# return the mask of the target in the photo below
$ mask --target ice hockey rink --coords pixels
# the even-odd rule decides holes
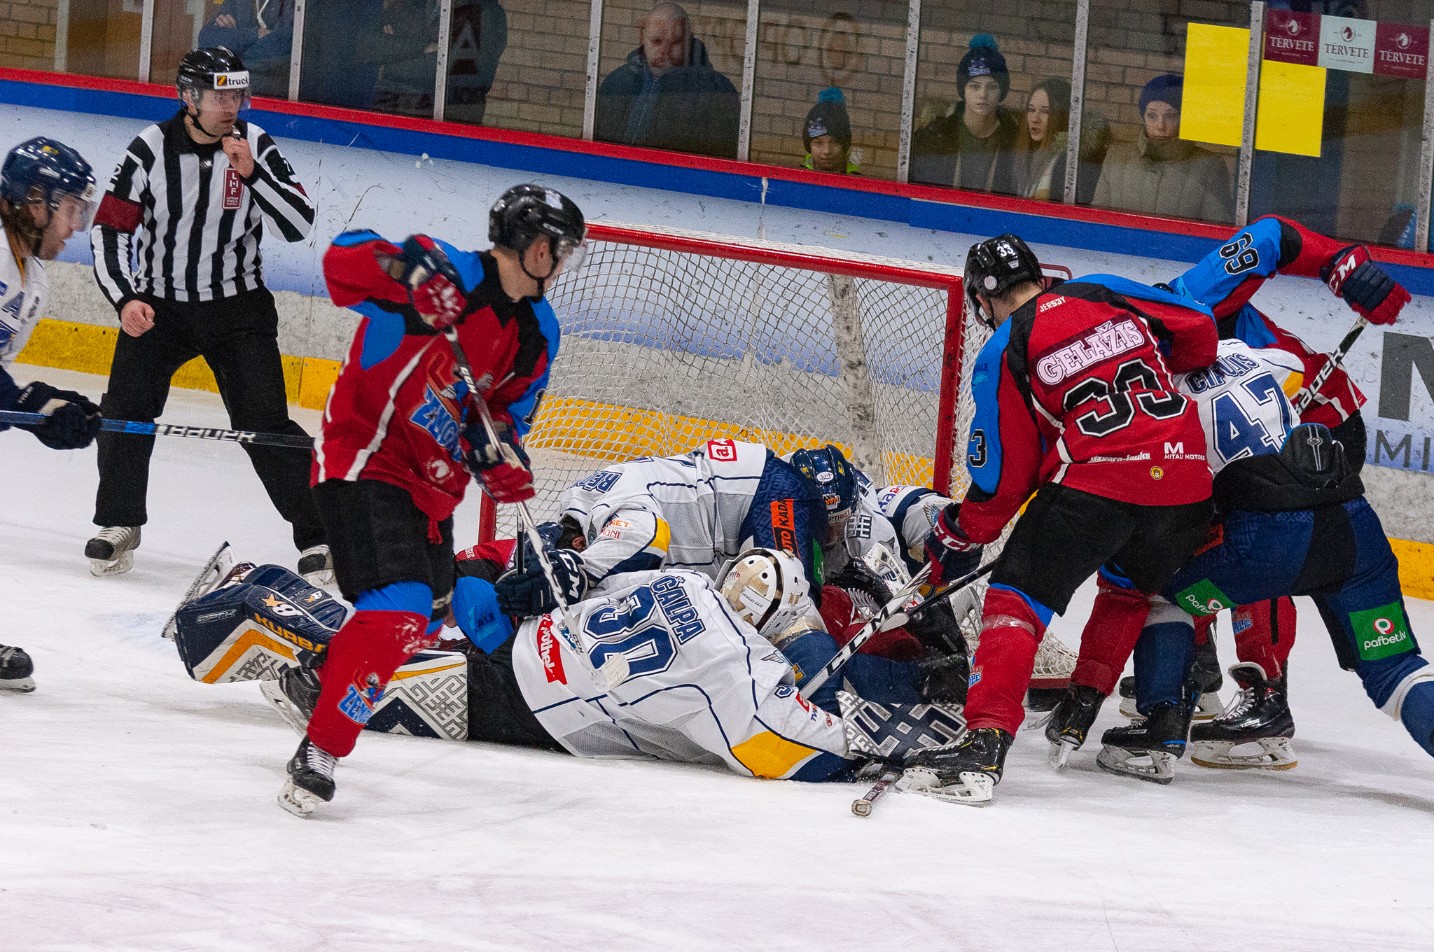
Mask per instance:
[[[26,647],[37,665],[35,694],[0,694],[0,949],[24,952],[231,950],[531,950],[924,949],[959,950],[1430,950],[1434,940],[1434,762],[1366,699],[1355,676],[1340,671],[1315,612],[1305,604],[1291,668],[1299,768],[1285,773],[1208,771],[1181,762],[1168,788],[1099,772],[1092,743],[1059,776],[1045,765],[1046,742],[1034,731],[1017,738],[996,803],[981,810],[891,794],[864,820],[848,808],[865,787],[755,781],[714,769],[641,762],[600,762],[480,744],[366,734],[338,773],[338,798],[309,821],[286,814],[274,802],[296,739],[248,683],[210,686],[191,681],[160,629],[202,561],[226,538],[242,560],[292,563],[296,553],[239,448],[228,444],[161,438],[155,454],[149,519],[133,573],[113,579],[92,579],[83,556],[96,480],[94,451],[49,452],[26,432],[1,437],[0,595],[6,608],[0,641]],[[165,420],[227,426],[217,395],[175,390]],[[99,395],[103,379],[23,365],[15,373]],[[1091,596],[1087,591],[1054,629],[1073,646]],[[1434,605],[1409,601],[1415,628],[1434,632]],[[458,537],[471,538],[477,507],[459,510]],[[1234,660],[1227,626],[1221,636],[1222,661]],[[1118,722],[1111,703],[1096,728]],[[298,411],[312,430],[318,414]]]

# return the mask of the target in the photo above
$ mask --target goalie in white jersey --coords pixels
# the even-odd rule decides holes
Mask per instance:
[[[0,241],[0,410],[42,414],[42,423],[15,424],[34,433],[45,446],[58,449],[81,449],[91,444],[101,424],[98,406],[77,392],[60,390],[37,380],[21,388],[10,375],[10,368],[42,316],[49,289],[44,262],[56,258],[72,235],[87,228],[96,204],[95,180],[90,166],[76,151],[54,140],[37,136],[10,150],[0,168],[0,227],[6,240]],[[22,649],[0,645],[0,689],[33,691],[32,662]],[[10,424],[0,423],[0,430],[8,429]]]

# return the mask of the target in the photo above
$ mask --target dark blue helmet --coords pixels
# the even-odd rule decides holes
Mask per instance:
[[[85,203],[86,218],[96,202],[96,182],[91,165],[75,150],[57,141],[44,137],[36,137],[20,144],[8,153],[0,170],[0,197],[17,208],[33,200],[45,202],[53,211],[64,196],[70,195]]]
[[[806,479],[813,483],[823,497],[828,515],[828,533],[825,544],[832,544],[844,534],[847,523],[856,505],[858,490],[856,471],[840,449],[834,445],[829,444],[820,449],[800,449],[791,454],[790,461]]]

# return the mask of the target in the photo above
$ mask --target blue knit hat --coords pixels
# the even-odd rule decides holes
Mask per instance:
[[[957,81],[958,91],[964,96],[965,86],[973,77],[990,76],[1000,85],[1002,100],[1008,94],[1010,83],[1009,74],[1005,58],[999,51],[996,40],[988,33],[979,33],[971,39],[967,53],[962,58],[958,66]]]
[[[1143,88],[1139,102],[1139,111],[1143,115],[1148,105],[1156,101],[1167,103],[1179,111],[1181,107],[1183,91],[1183,78],[1177,74],[1164,74],[1153,78]]]

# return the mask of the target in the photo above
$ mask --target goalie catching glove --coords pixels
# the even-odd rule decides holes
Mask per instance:
[[[952,503],[939,514],[924,544],[924,555],[933,567],[928,582],[934,591],[953,581],[974,571],[979,567],[984,545],[969,540],[958,526],[959,503]]]
[[[499,440],[492,440],[481,419],[476,419],[465,427],[463,435],[470,448],[465,456],[469,469],[487,492],[496,502],[508,504],[527,501],[536,497],[531,463],[511,423],[501,418],[495,418],[492,426]]]
[[[1371,323],[1385,325],[1394,323],[1403,307],[1411,300],[1409,292],[1371,259],[1366,246],[1354,245],[1341,250],[1322,271],[1321,276],[1335,295],[1343,298],[1355,312]]]
[[[530,543],[524,539],[522,546],[522,558],[517,567],[503,574],[493,586],[498,608],[506,615],[521,618],[538,616],[557,608],[559,603],[545,572]],[[544,552],[566,605],[571,605],[582,600],[587,591],[589,582],[581,556],[575,550],[557,549],[544,545]]]
[[[60,390],[41,382],[33,382],[20,391],[13,406],[16,411],[45,414],[48,419],[40,424],[19,424],[22,428],[30,430],[45,446],[55,449],[78,449],[88,447],[99,433],[103,421],[98,406],[77,392]]]
[[[422,320],[436,330],[441,331],[455,324],[463,314],[467,306],[467,297],[463,289],[462,279],[444,251],[433,239],[423,235],[412,235],[404,241],[397,260],[402,268],[398,280],[406,286],[410,302]]]

